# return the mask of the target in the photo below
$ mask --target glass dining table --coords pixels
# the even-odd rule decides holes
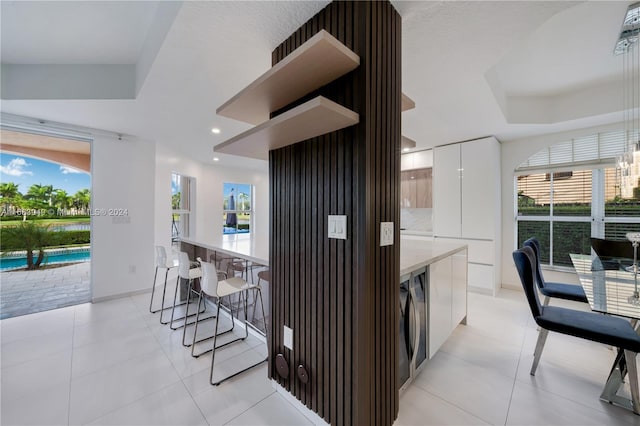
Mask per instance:
[[[569,254],[592,311],[628,318],[633,326],[638,330],[638,320],[640,320],[640,296],[638,292],[638,277],[627,267],[633,263],[603,261],[596,255]],[[624,354],[624,350],[618,349],[618,353],[611,369],[600,399],[633,410],[632,402],[627,396],[617,395],[623,384],[627,371],[626,360]]]

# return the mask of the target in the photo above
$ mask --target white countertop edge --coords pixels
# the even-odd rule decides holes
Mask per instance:
[[[459,244],[431,241],[409,240],[401,240],[400,261],[400,275],[404,276],[416,270],[430,265],[436,262],[461,251],[468,249],[467,244]]]

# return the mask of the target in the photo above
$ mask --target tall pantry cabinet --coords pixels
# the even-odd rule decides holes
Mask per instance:
[[[435,240],[463,243],[468,244],[468,283],[470,287],[488,294],[495,294],[500,285],[501,199],[500,176],[500,144],[493,136],[481,139],[435,147],[433,166],[433,223]]]

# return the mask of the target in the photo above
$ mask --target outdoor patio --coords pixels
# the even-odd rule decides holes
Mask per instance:
[[[83,262],[67,266],[31,271],[0,272],[0,319],[8,318],[38,312],[79,304],[91,301],[90,278],[90,262]]]

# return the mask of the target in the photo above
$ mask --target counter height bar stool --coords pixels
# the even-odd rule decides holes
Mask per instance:
[[[523,243],[525,247],[530,247],[534,253],[535,259],[535,276],[536,282],[540,291],[545,297],[543,304],[545,306],[549,305],[550,298],[555,298],[580,302],[588,303],[587,297],[581,285],[570,284],[551,282],[546,282],[543,278],[540,261],[540,242],[534,237],[528,239]]]
[[[153,314],[161,311],[160,322],[162,322],[162,315],[164,310],[171,308],[171,306],[165,307],[164,306],[168,274],[171,269],[178,267],[178,260],[173,260],[169,261],[167,255],[165,247],[161,246],[155,246],[156,256],[156,261],[154,278],[149,308],[149,312]],[[161,308],[153,310],[153,306],[154,296],[158,273],[158,269],[165,269],[165,275],[163,288]]]
[[[180,325],[174,327],[174,322],[182,320],[196,315],[196,313],[188,314],[188,307],[191,295],[191,282],[195,279],[200,279],[202,276],[202,272],[199,267],[191,268],[191,263],[187,253],[181,251],[178,255],[178,274],[174,296],[173,304],[170,321],[168,322],[172,330],[176,330],[184,326],[184,324]],[[175,307],[181,305],[176,303],[178,291],[181,279],[184,279],[188,281],[188,288],[185,312],[184,317],[175,318]],[[198,304],[197,312],[200,313],[200,304]]]
[[[192,355],[197,357],[209,352],[212,352],[210,375],[210,384],[217,386],[225,381],[265,362],[268,358],[264,359],[222,379],[214,381],[213,377],[215,361],[215,354],[217,350],[232,343],[245,340],[248,336],[247,313],[247,291],[256,288],[239,277],[231,277],[224,280],[218,280],[218,274],[214,264],[206,262],[201,262],[202,273],[201,288],[199,297],[199,301],[206,295],[216,297],[217,301],[216,323],[213,338],[213,344],[211,349],[195,354],[194,350],[196,341],[197,328],[199,320],[199,314],[196,315],[196,329],[194,332],[193,343],[191,347]],[[244,302],[244,321],[245,335],[239,337],[218,346],[217,343],[218,332],[221,298],[234,295],[238,294]],[[233,308],[231,308],[231,320],[233,324]],[[262,298],[260,292],[261,304]]]
[[[205,318],[200,318],[197,312],[195,322],[187,323],[187,318],[192,316],[188,314],[188,304],[187,306],[184,318],[185,322],[183,329],[182,344],[186,347],[191,347],[198,343],[208,340],[213,339],[213,336],[211,336],[196,340],[198,322],[201,322],[205,320],[216,318],[218,315],[211,315]],[[201,297],[202,291],[196,291],[192,284],[193,281],[189,281],[187,294],[195,293],[199,296],[198,303],[199,308],[201,303],[206,304],[206,300]],[[186,342],[186,331],[188,325],[195,325],[193,341],[189,343]],[[227,273],[218,271],[217,274],[225,279],[227,278]],[[228,330],[219,334],[224,334],[233,330],[235,323],[232,322],[232,327]],[[197,263],[201,269],[202,260],[199,256],[197,259]],[[205,277],[200,277],[200,285]],[[193,357],[193,348],[191,351]]]
[[[618,348],[618,356],[611,370],[603,392],[600,398],[606,401],[624,406],[633,410],[635,414],[640,414],[640,395],[636,363],[636,356],[640,349],[640,337],[630,322],[622,318],[591,312],[585,312],[567,308],[541,305],[538,296],[535,284],[535,274],[536,260],[534,250],[530,247],[526,246],[513,252],[513,258],[533,317],[540,329],[534,353],[534,360],[529,374],[534,376],[539,363],[546,339],[549,331],[573,336],[613,346]],[[628,372],[632,401],[616,395],[624,377]]]

